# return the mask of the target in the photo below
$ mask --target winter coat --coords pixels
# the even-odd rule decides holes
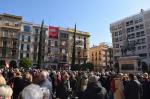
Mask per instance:
[[[58,95],[60,96],[57,96],[61,99],[68,99],[69,96],[71,92],[70,89],[70,83],[67,79],[67,81],[62,81],[59,87],[59,94]]]
[[[82,98],[80,99],[105,99],[106,95],[106,89],[105,88],[101,86],[101,84],[97,82],[93,82],[93,83],[88,84],[88,86],[84,93]]]
[[[143,93],[142,88],[142,87],[141,83],[137,80],[131,80],[131,82],[130,80],[126,86],[125,92],[125,96],[126,94],[125,99],[141,99],[142,93]]]
[[[141,99],[150,99],[150,81],[146,80],[142,82],[143,94],[143,98]]]

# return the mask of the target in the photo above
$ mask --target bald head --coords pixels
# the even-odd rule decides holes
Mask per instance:
[[[44,80],[48,78],[48,72],[46,71],[42,71],[40,74],[40,80]]]

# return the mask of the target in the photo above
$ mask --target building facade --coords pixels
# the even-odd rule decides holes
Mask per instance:
[[[8,61],[6,62],[10,63],[12,62],[16,64],[18,62],[19,50],[20,39],[21,27],[22,18],[21,16],[17,16],[8,14],[3,13],[5,14],[0,14],[0,58],[1,62],[4,61]]]
[[[94,67],[94,70],[98,71],[104,69],[110,68],[112,65],[112,59],[113,55],[112,57],[112,51],[110,47],[105,43],[101,43],[97,46],[94,46],[90,48],[89,52],[90,58],[90,62],[93,63]]]
[[[18,58],[19,60],[23,58],[28,58],[32,60],[33,62],[33,41],[34,43],[33,39],[34,35],[33,37],[33,23],[26,22],[22,22],[21,28],[20,39],[19,57]]]
[[[64,59],[62,60],[61,60],[63,64],[61,65],[64,66],[69,65],[69,66],[71,65],[72,57],[73,42],[74,30],[75,29],[67,28],[60,28],[60,45],[61,43],[60,49],[61,55],[62,53],[61,59]],[[85,63],[89,61],[89,40],[90,34],[87,32],[85,32],[77,30],[76,32],[75,43],[75,50],[76,48],[75,57],[75,64],[81,64]],[[66,64],[64,63],[68,63]]]
[[[127,42],[126,43],[127,39],[129,43],[135,44],[135,49],[134,53],[133,53],[130,51],[127,52],[128,55],[136,55],[141,57],[142,61],[145,61],[149,66],[150,62],[150,10],[146,11],[145,12],[142,8],[141,11],[141,12],[132,16],[128,17],[118,21],[111,24],[110,25],[110,30],[112,34],[112,38],[113,48],[114,59],[117,60],[118,58],[118,57],[122,56],[121,49]]]
[[[38,57],[39,40],[40,38],[41,24],[37,24],[30,22],[26,22],[22,20],[22,17],[8,14],[0,14],[0,61],[2,60],[7,61],[8,64],[11,61],[15,61],[17,66],[21,58],[28,58],[32,60],[33,61],[33,65],[37,65]],[[42,65],[46,67],[58,68],[59,67],[69,67],[71,63],[72,55],[71,57],[72,53],[73,37],[74,29],[66,28],[51,26],[44,25],[43,27],[42,42]],[[76,36],[76,64],[81,64],[85,63],[90,60],[89,59],[89,39],[90,35],[88,32],[78,31],[77,29]]]

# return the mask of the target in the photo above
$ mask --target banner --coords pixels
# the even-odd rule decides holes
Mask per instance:
[[[58,35],[59,29],[58,27],[49,26],[49,38],[53,38],[58,39]]]

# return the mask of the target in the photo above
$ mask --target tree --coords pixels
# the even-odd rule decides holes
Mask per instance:
[[[40,31],[40,37],[39,42],[38,55],[38,60],[37,64],[38,62],[37,68],[41,68],[42,60],[43,52],[42,48],[44,48],[43,44],[42,44],[44,40],[43,39],[43,29],[44,21],[42,21],[42,23]]]
[[[30,68],[32,65],[32,61],[28,58],[24,58],[20,60],[19,66],[25,68]]]
[[[76,48],[76,23],[75,26],[73,38],[73,43],[72,52],[72,56],[71,69],[73,70],[74,65],[75,67],[75,62],[76,56],[75,58]]]

